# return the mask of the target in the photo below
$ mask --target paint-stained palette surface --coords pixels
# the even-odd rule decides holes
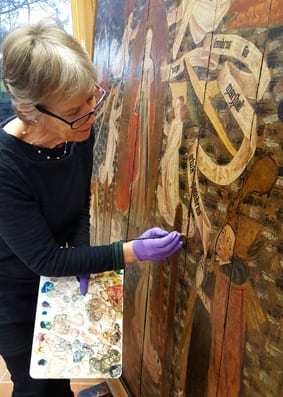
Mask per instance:
[[[76,277],[67,277],[53,278],[41,277],[40,281],[30,371],[32,378],[116,378],[121,376],[122,370],[122,324],[123,302],[123,272],[106,272],[101,274],[91,275],[87,295],[81,295]]]

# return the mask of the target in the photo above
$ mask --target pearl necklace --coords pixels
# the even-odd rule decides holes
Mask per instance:
[[[32,142],[30,142],[31,144],[39,155],[43,156],[45,159],[50,160],[59,160],[65,157],[67,153],[67,147],[68,141],[65,141],[64,145],[63,154],[59,156],[53,157],[44,153],[43,149],[37,146]],[[22,133],[23,137],[27,135],[27,131],[26,133],[25,129]],[[61,144],[54,148],[57,149],[61,147]],[[37,119],[33,122],[37,123]]]
[[[44,157],[48,160],[59,160],[65,157],[67,153],[67,146],[68,142],[66,140],[65,142],[63,152],[63,154],[59,156],[53,157],[44,153],[44,152],[41,148],[36,146],[36,145],[32,143],[33,147],[34,147],[38,154]]]

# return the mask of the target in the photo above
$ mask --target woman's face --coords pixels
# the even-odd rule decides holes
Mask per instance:
[[[95,117],[92,112],[90,116],[82,125],[75,129],[72,129],[70,125],[59,119],[51,115],[42,113],[41,116],[45,118],[45,130],[59,140],[66,141],[71,141],[78,142],[86,140],[90,134],[91,125],[95,122]],[[45,107],[48,111],[69,121],[71,121],[93,110],[95,103],[94,95],[80,94],[62,101],[52,101]]]

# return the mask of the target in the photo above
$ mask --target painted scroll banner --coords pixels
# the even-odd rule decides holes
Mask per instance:
[[[210,230],[211,226],[202,200],[198,182],[198,172],[202,173],[208,180],[218,185],[226,186],[231,184],[240,176],[255,153],[257,141],[257,117],[254,105],[255,100],[260,100],[268,86],[271,78],[267,63],[262,53],[254,44],[242,37],[232,34],[219,34],[217,35],[208,35],[203,42],[203,46],[193,49],[178,60],[168,65],[163,65],[161,71],[162,79],[169,79],[172,88],[176,78],[186,71],[189,77],[192,87],[221,141],[231,156],[231,160],[225,165],[218,164],[210,155],[206,153],[197,139],[190,148],[187,155],[188,183],[193,206],[192,207],[196,224],[201,236],[205,258],[210,244]],[[228,108],[243,134],[242,141],[238,149],[234,147],[229,137],[229,133],[222,124],[217,112],[213,105],[212,96],[217,94],[221,94],[226,103]],[[194,67],[208,67],[218,71],[218,76],[216,80],[200,80]],[[224,62],[219,63],[220,57],[227,57]],[[238,63],[245,66],[245,71],[238,67]],[[175,81],[180,84],[179,80]]]
[[[84,297],[80,292],[77,277],[67,277],[53,278],[41,277],[39,289],[31,360],[30,373],[33,378],[117,378],[121,376],[122,370],[122,325],[123,303],[123,272],[116,273],[112,271],[90,276],[88,291]]]

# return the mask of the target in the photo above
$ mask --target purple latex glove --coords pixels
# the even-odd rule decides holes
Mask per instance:
[[[149,260],[156,261],[164,259],[170,256],[180,249],[183,244],[180,240],[181,234],[175,231],[168,233],[167,231],[157,227],[155,227],[146,231],[133,242],[133,251],[138,260]]]
[[[77,276],[77,278],[80,283],[80,291],[82,295],[85,295],[87,292],[88,288],[88,284],[90,275],[88,274],[84,274],[86,275],[81,275]]]

